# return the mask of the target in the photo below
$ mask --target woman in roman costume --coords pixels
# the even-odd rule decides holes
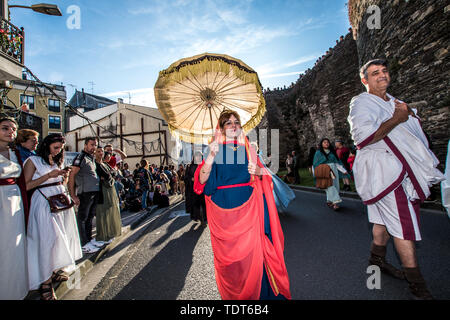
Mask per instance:
[[[198,194],[205,193],[207,216],[213,249],[216,280],[222,299],[247,299],[251,300],[280,299],[291,299],[288,276],[283,256],[284,239],[273,195],[273,184],[271,175],[259,160],[254,149],[249,143],[242,130],[238,113],[226,109],[220,114],[214,141],[209,145],[210,151],[206,159],[195,171],[194,191]]]

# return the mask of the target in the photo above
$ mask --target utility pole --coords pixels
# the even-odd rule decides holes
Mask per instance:
[[[89,81],[91,82],[87,82],[91,85],[91,91],[93,95],[94,92],[94,87],[95,83],[93,81]]]

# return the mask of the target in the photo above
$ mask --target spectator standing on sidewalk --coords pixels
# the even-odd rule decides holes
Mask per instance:
[[[342,140],[336,140],[335,143],[335,150],[338,157],[341,162],[347,171],[348,172],[350,172],[350,168],[348,163],[347,160],[349,156],[350,150],[349,148],[344,145]],[[352,177],[348,174],[344,174],[340,172],[339,173],[339,178],[343,180],[344,185],[343,186],[343,190],[346,191],[351,191],[350,182],[350,178]]]
[[[27,235],[27,251],[29,286],[30,290],[39,289],[42,300],[55,300],[52,282],[68,281],[68,276],[64,275],[64,271],[69,273],[75,270],[75,261],[82,258],[82,252],[75,214],[73,207],[55,213],[51,212],[49,203],[46,198],[59,194],[67,194],[66,188],[64,185],[67,181],[70,169],[63,169],[64,161],[64,152],[65,138],[59,134],[51,134],[44,139],[38,151],[38,155],[29,157],[24,164],[25,179],[28,190],[35,190],[31,198]]]
[[[142,192],[142,198],[141,202],[142,206],[142,209],[147,209],[148,207],[148,193],[150,189],[150,187],[153,183],[150,172],[149,172],[148,168],[149,168],[147,160],[143,159],[140,162],[140,168],[138,169],[137,176],[139,180],[139,185]]]
[[[285,182],[291,184],[294,182],[294,172],[293,159],[292,154],[288,154],[285,162],[287,171],[287,173],[284,179]]]
[[[72,165],[72,169],[70,173],[68,186],[70,194],[74,202],[78,207],[77,220],[81,244],[84,253],[92,253],[98,251],[99,248],[95,245],[95,241],[91,243],[92,239],[92,222],[96,212],[96,208],[99,191],[99,179],[96,170],[96,166],[94,158],[94,154],[97,147],[97,141],[95,137],[89,137],[85,139],[84,149],[75,158]]]
[[[122,161],[126,159],[127,155],[121,150],[113,147],[111,144],[107,144],[106,146],[105,144],[104,151],[105,153],[108,152],[111,154],[111,157],[108,163],[111,167],[112,168],[115,170],[117,169],[117,165]]]
[[[300,161],[299,161],[295,151],[292,151],[292,158],[293,162],[292,167],[293,165],[294,179],[294,184],[300,184],[300,179],[299,172],[298,172],[300,168]]]
[[[179,186],[180,192],[182,195],[184,200],[185,196],[185,180],[184,182],[185,176],[185,170],[183,165],[181,163],[179,166],[179,169],[177,173],[179,178]]]
[[[15,141],[16,147],[20,153],[21,159],[23,163],[29,156],[36,155],[35,151],[38,145],[39,141],[39,133],[33,130],[29,129],[22,129],[17,131],[17,137]]]
[[[100,190],[96,208],[96,241],[109,243],[116,237],[120,236],[122,225],[120,213],[119,200],[115,187],[115,180],[113,176],[113,170],[108,163],[112,154],[104,152],[102,147],[98,147],[95,154],[96,168],[96,172],[100,179]]]
[[[20,157],[18,150],[13,150],[10,146],[16,137],[18,124],[14,118],[0,116],[0,220],[1,218],[0,228],[0,300],[17,300],[25,298],[29,290],[26,251],[26,237],[25,228],[26,224],[25,213],[25,206],[27,206],[26,189]]]
[[[176,172],[175,168],[172,164],[171,169],[172,176],[173,188],[173,194],[178,194],[179,192],[179,179],[180,181],[177,171]]]
[[[195,173],[197,169],[198,165],[202,163],[203,156],[201,152],[197,151],[194,155],[194,157],[191,163],[188,167],[186,171],[185,182],[186,180],[186,212],[190,214],[192,220],[197,222],[206,221],[206,210],[205,203],[204,194],[198,194],[194,192],[194,181]],[[204,219],[202,219],[202,208],[203,210]]]
[[[184,179],[185,187],[185,209],[186,213],[190,214],[192,220],[192,199],[194,194],[193,187],[193,180],[192,180],[194,177],[195,169],[191,169],[191,165],[192,166],[194,161],[192,161],[192,163],[187,164],[185,171]]]

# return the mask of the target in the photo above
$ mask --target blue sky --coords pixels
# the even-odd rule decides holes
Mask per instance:
[[[228,54],[243,61],[257,71],[264,88],[284,87],[296,81],[299,73],[313,66],[317,58],[336,43],[340,36],[348,33],[349,24],[347,14],[346,0],[241,0],[235,1],[217,0],[62,0],[9,0],[9,4],[29,5],[43,2],[57,4],[63,13],[62,17],[47,16],[23,8],[10,8],[11,22],[17,26],[25,28],[26,48],[25,63],[42,81],[65,85],[69,98],[77,87],[91,93],[93,81],[93,93],[109,97],[114,100],[121,96],[125,101],[141,105],[154,106],[153,87],[160,71],[179,59],[206,52]],[[67,22],[76,22],[73,11],[68,11],[72,5],[80,9],[80,29],[69,29]]]

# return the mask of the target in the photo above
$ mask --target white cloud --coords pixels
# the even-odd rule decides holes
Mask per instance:
[[[259,77],[263,79],[279,77],[289,76],[302,73],[305,71],[283,72],[276,72],[278,71],[298,65],[311,61],[315,60],[320,54],[313,54],[305,56],[299,58],[294,61],[289,62],[285,63],[274,62],[262,65],[254,69],[258,72]]]
[[[231,55],[236,55],[248,52],[263,45],[263,44],[268,43],[277,38],[288,37],[293,34],[291,31],[285,28],[270,29],[263,26],[245,26],[235,30],[223,37],[205,38],[198,38],[192,43],[186,43],[183,49],[181,47],[181,52],[186,56],[206,52],[223,53]]]
[[[265,79],[279,77],[283,77],[295,75],[298,75],[304,72],[305,71],[297,71],[293,72],[282,73],[268,74],[264,74],[260,75],[261,80],[262,79]]]
[[[284,66],[286,67],[290,67],[301,64],[317,59],[317,57],[320,55],[318,54],[314,54],[310,55],[301,57],[300,58],[296,60],[285,64]]]
[[[135,89],[119,91],[112,92],[101,94],[99,96],[107,97],[113,100],[117,100],[119,98],[123,98],[124,102],[142,106],[146,106],[150,107],[157,108],[154,96],[154,88],[141,88],[139,89]]]

